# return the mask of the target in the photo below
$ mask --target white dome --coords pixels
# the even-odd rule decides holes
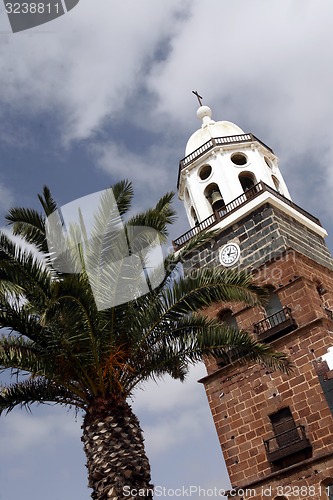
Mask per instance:
[[[244,131],[239,127],[233,123],[228,121],[220,121],[216,122],[211,119],[212,114],[211,109],[207,106],[203,106],[198,109],[197,114],[198,118],[203,121],[202,127],[191,135],[187,143],[185,151],[185,157],[200,147],[212,138],[223,137],[235,135],[244,134]]]

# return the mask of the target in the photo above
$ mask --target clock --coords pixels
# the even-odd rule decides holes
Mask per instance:
[[[221,248],[219,254],[219,258],[222,265],[226,267],[230,267],[236,263],[239,260],[240,256],[240,247],[235,243],[228,243]]]

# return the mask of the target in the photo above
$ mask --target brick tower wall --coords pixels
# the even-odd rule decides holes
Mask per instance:
[[[273,498],[284,495],[288,498],[327,498],[322,481],[333,479],[333,415],[323,388],[333,377],[320,359],[333,344],[333,293],[333,272],[304,255],[290,249],[283,252],[278,259],[257,268],[256,277],[258,283],[275,286],[283,307],[288,305],[298,328],[271,342],[276,349],[288,353],[295,366],[293,374],[288,375],[256,365],[245,367],[230,365],[221,368],[213,358],[206,361],[208,375],[202,381],[205,385],[207,396],[233,488],[240,488],[240,495],[231,494],[230,498]],[[304,426],[306,437],[312,446],[311,455],[299,463],[278,469],[269,463],[263,441],[274,436],[269,416],[285,407],[289,407],[296,424]],[[253,325],[265,317],[265,311],[259,308],[245,308],[240,304],[225,304],[206,310],[207,314],[215,317],[221,308],[227,307],[232,310],[240,328],[253,332]],[[243,496],[241,489],[249,490]]]

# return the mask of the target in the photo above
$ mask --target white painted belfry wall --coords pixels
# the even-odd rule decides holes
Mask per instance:
[[[185,210],[191,227],[207,218],[213,213],[211,192],[215,190],[215,196],[221,197],[221,203],[227,204],[245,192],[248,187],[261,181],[290,199],[290,195],[278,167],[278,159],[270,149],[253,136],[245,133],[239,126],[227,121],[221,121],[215,122],[212,118],[212,110],[207,106],[201,106],[197,112],[197,116],[202,122],[201,128],[192,134],[187,144],[185,152],[185,165],[180,172],[178,193],[180,199],[184,201]],[[211,149],[207,151],[196,151],[213,138],[230,138],[231,139],[223,139],[219,145],[217,140]]]

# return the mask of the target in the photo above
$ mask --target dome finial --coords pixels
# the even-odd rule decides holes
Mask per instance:
[[[200,106],[197,111],[197,117],[203,121],[202,126],[202,128],[206,127],[209,124],[216,123],[212,119],[212,113],[211,109],[207,106],[203,106],[202,102],[203,96],[199,95],[198,91],[192,91],[192,92],[197,98]]]

